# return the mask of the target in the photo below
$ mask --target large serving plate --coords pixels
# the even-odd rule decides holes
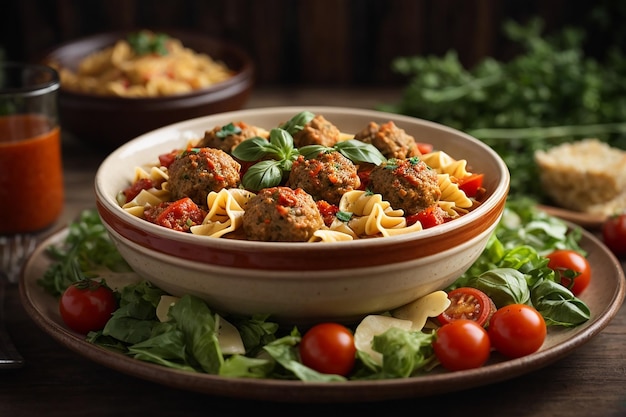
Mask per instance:
[[[581,246],[588,251],[588,258],[592,267],[593,281],[580,297],[591,309],[592,315],[588,322],[574,329],[560,329],[550,328],[544,345],[538,352],[518,359],[506,360],[494,354],[487,365],[477,369],[454,372],[441,371],[417,377],[374,381],[351,381],[343,383],[312,383],[308,382],[260,379],[229,378],[206,374],[181,371],[133,359],[86,342],[82,336],[67,329],[60,318],[57,301],[43,290],[37,283],[51,263],[46,253],[46,247],[62,243],[67,234],[67,229],[56,233],[40,244],[23,269],[20,285],[20,296],[26,312],[44,331],[63,345],[88,359],[123,373],[171,387],[218,396],[282,402],[351,402],[374,401],[426,396],[475,387],[513,378],[546,366],[570,353],[587,342],[605,328],[618,311],[624,299],[625,291],[625,281],[624,272],[619,262],[604,245],[589,232],[583,231]]]

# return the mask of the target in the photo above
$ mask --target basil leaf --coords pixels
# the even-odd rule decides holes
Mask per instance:
[[[487,271],[478,276],[469,279],[467,285],[481,290],[491,298],[498,308],[511,304],[526,304],[530,299],[530,291],[524,274],[517,270],[512,268],[496,268]]]
[[[289,120],[283,124],[278,127],[285,130],[292,135],[302,130],[306,124],[310,122],[316,115],[308,111],[304,111],[299,113],[294,116]]]
[[[271,160],[265,160],[253,165],[247,170],[242,179],[242,184],[244,188],[254,191],[258,191],[262,189],[276,186],[280,184],[282,180],[283,172],[281,168],[281,161]]]
[[[257,136],[257,137],[250,138],[243,141],[232,151],[232,155],[236,158],[242,161],[256,161],[262,159],[267,156],[273,151],[266,139]]]
[[[590,317],[590,311],[587,305],[579,299],[574,296],[569,289],[560,284],[548,279],[544,279],[537,282],[531,289],[531,298],[532,304],[543,317],[547,325],[557,325],[567,327],[574,327],[587,321]]]
[[[307,145],[298,149],[299,153],[305,157],[303,158],[310,159],[314,159],[321,153],[332,152],[333,148],[328,147],[321,145]]]
[[[386,159],[378,149],[374,146],[354,139],[339,142],[333,147],[353,162],[356,163],[370,163],[378,165],[386,161]]]
[[[216,137],[221,138],[223,138],[222,139],[231,135],[239,134],[243,131],[240,127],[235,125],[232,122],[224,126],[218,131],[216,133]]]
[[[297,150],[294,147],[293,137],[286,130],[278,128],[274,128],[270,130],[269,142],[273,153],[279,159],[290,159],[297,154]]]

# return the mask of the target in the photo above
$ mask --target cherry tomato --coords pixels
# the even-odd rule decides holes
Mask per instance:
[[[562,285],[570,289],[575,296],[579,295],[582,291],[588,287],[591,279],[591,267],[587,259],[581,254],[572,250],[557,250],[547,255],[549,259],[548,267],[552,269],[557,273]]]
[[[604,242],[609,249],[617,256],[626,256],[626,212],[620,214],[609,216],[603,225],[602,232]]]
[[[524,304],[512,304],[499,308],[491,318],[488,330],[489,337],[493,348],[509,358],[515,358],[528,355],[538,350],[544,342],[547,332],[545,321],[539,312],[531,306]]]
[[[464,178],[460,179],[458,185],[461,190],[469,197],[473,197],[477,195],[478,191],[482,186],[484,174],[473,174]]]
[[[60,299],[59,309],[61,317],[66,325],[71,329],[82,334],[103,329],[105,325],[117,307],[117,301],[111,289],[104,284],[98,281],[90,279],[86,279],[75,283],[71,285],[65,290]]]
[[[470,287],[460,287],[449,292],[448,297],[451,302],[449,307],[437,317],[438,321],[442,325],[461,319],[471,320],[484,327],[487,326],[491,317],[496,312],[496,307],[491,298],[482,291],[478,289]]]
[[[482,326],[471,320],[459,319],[444,325],[437,330],[436,338],[433,344],[433,350],[439,362],[447,369],[453,371],[476,368],[481,366],[489,359],[491,346],[487,331]]]
[[[353,334],[349,329],[342,325],[328,322],[318,324],[310,328],[303,336],[299,346],[299,352],[303,364],[321,373],[342,375],[347,377],[354,365],[356,356],[356,349]]]

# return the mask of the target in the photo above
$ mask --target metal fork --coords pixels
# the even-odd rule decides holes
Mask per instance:
[[[2,250],[0,256],[0,369],[9,369],[22,367],[24,363],[24,359],[15,347],[5,327],[4,311],[5,285],[8,283],[13,284],[17,283],[23,264],[34,250],[37,242],[35,236],[29,235],[16,234],[11,236],[0,236],[0,247]]]

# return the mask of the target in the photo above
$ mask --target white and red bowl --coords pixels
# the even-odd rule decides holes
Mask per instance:
[[[510,179],[506,165],[493,150],[478,140],[452,128],[410,117],[368,110],[331,107],[278,107],[228,112],[189,120],[158,129],[133,139],[110,154],[100,166],[95,179],[97,209],[110,235],[124,257],[136,272],[163,289],[175,295],[193,294],[203,298],[217,311],[242,314],[271,314],[276,320],[287,323],[310,323],[327,320],[351,323],[370,313],[383,312],[403,305],[433,291],[445,288],[470,267],[485,247],[504,210]],[[486,200],[473,211],[455,220],[429,229],[402,235],[344,242],[305,243],[283,242],[265,242],[203,237],[171,230],[130,215],[117,204],[116,195],[130,184],[136,167],[156,161],[158,155],[183,146],[191,138],[198,138],[215,126],[240,121],[268,129],[277,126],[303,110],[323,115],[343,132],[356,133],[373,121],[381,124],[390,120],[421,142],[428,142],[457,159],[466,159],[472,172],[484,173],[484,186],[487,190]]]

